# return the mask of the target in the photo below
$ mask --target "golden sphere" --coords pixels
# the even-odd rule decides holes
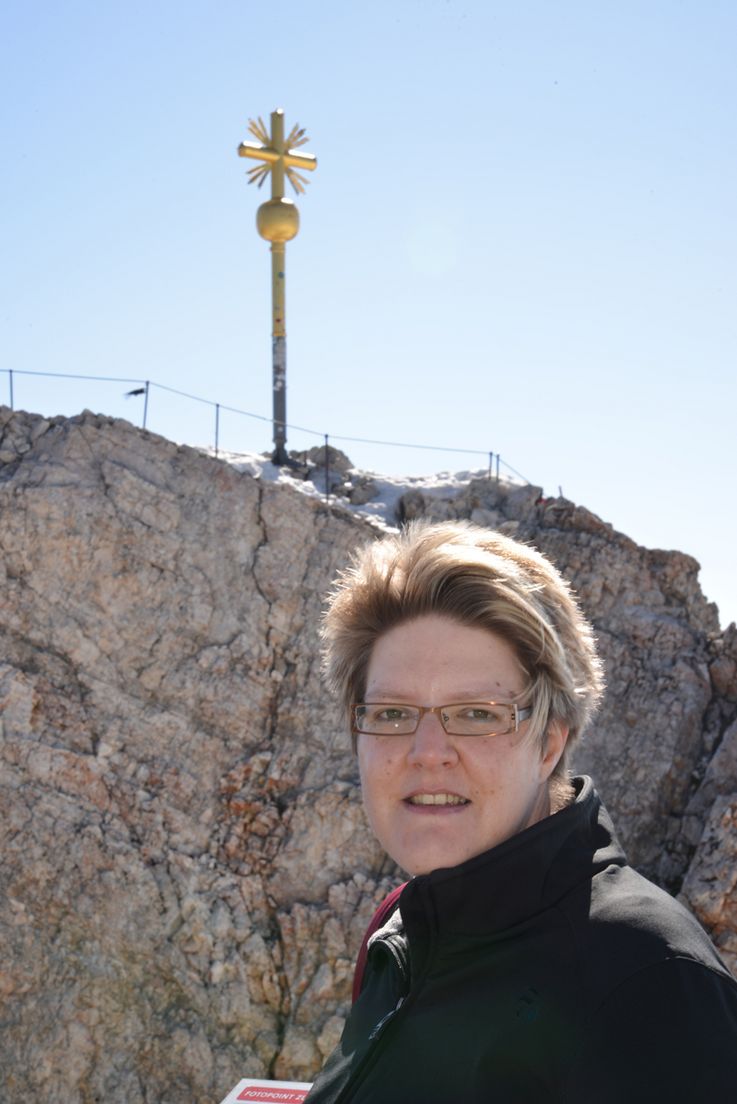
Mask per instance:
[[[286,242],[295,237],[299,229],[299,212],[293,201],[287,198],[273,198],[260,206],[257,211],[257,228],[260,235],[269,242]]]

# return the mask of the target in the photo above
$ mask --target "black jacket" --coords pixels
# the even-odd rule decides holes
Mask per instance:
[[[630,868],[590,779],[576,779],[576,802],[465,864],[414,878],[402,892],[399,909],[371,943],[363,990],[348,1019],[341,1041],[307,1096],[309,1104],[613,1104],[723,1104],[737,1100],[737,986],[697,922],[679,903]]]

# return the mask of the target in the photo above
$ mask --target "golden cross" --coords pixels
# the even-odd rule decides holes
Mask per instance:
[[[239,156],[254,159],[263,163],[248,170],[249,183],[257,182],[259,189],[267,176],[271,172],[271,199],[284,199],[285,175],[289,180],[297,194],[304,193],[307,179],[295,170],[302,169],[311,171],[316,168],[317,158],[313,155],[296,151],[308,141],[304,129],[295,124],[285,141],[284,132],[284,113],[282,108],[271,113],[271,135],[269,135],[261,116],[256,120],[249,120],[249,130],[261,143],[241,142],[238,148]]]

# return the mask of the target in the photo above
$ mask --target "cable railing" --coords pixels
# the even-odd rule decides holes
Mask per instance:
[[[244,410],[159,383],[148,379],[87,374],[10,369],[0,369],[8,378],[9,406],[14,410],[14,377],[21,376],[121,384],[133,387],[125,393],[125,397],[144,397],[141,427],[147,430],[150,397],[153,391],[165,392],[212,408],[214,413],[213,442],[213,451],[216,457],[220,455],[220,417],[222,412],[273,424],[272,417]],[[483,456],[488,467],[488,477],[495,475],[497,482],[500,477],[500,467],[530,486],[530,481],[494,451],[430,444],[385,440],[327,433],[287,421],[284,428],[323,439],[326,449],[334,442],[350,443],[479,456]],[[227,450],[229,455],[239,455],[231,450]]]

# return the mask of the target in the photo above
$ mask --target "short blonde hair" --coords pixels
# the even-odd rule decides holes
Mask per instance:
[[[595,712],[603,691],[603,676],[591,626],[581,612],[566,581],[548,559],[534,549],[501,534],[463,521],[433,524],[413,521],[398,534],[368,543],[355,554],[349,567],[337,577],[322,623],[323,667],[326,680],[349,714],[351,703],[363,700],[373,645],[384,632],[396,625],[428,614],[444,615],[463,625],[484,628],[501,637],[513,648],[529,680],[526,695],[532,706],[530,733],[543,745],[550,723],[559,722],[569,729],[567,748],[552,777],[560,779],[567,774],[567,754]]]

